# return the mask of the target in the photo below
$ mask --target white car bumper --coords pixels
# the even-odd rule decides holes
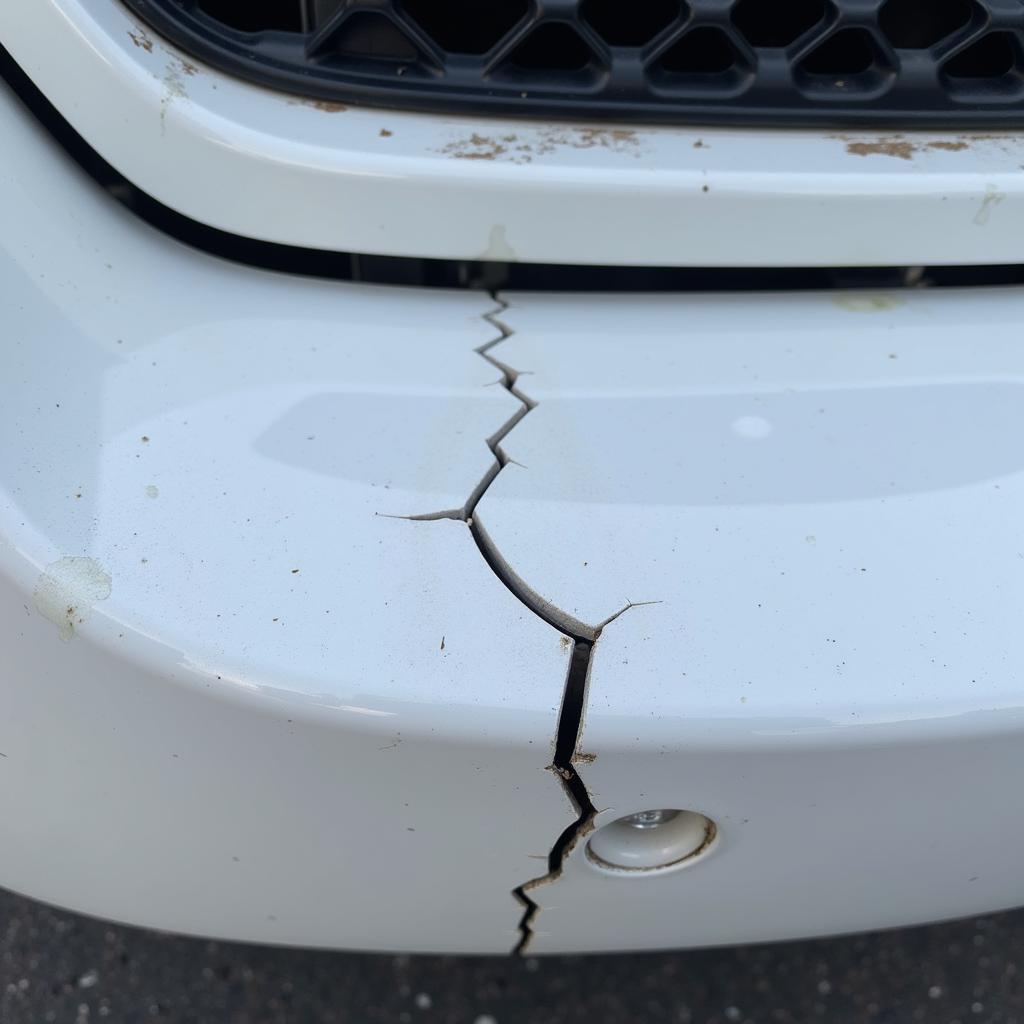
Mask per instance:
[[[1021,432],[1024,294],[1019,290],[871,295],[552,297],[441,293],[292,278],[233,265],[173,243],[98,192],[7,93],[0,97],[0,294],[5,312],[0,358],[0,794],[0,884],[56,904],[136,924],[246,940],[374,949],[546,952],[736,942],[885,926],[1003,908],[1023,902],[1020,774],[1024,770],[1022,468],[1014,441]],[[590,828],[650,808],[697,809],[715,822],[715,839],[681,871],[607,872],[585,853]]]

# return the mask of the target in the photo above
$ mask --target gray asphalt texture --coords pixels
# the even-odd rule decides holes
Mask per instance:
[[[175,1021],[220,1024],[395,1022],[402,1024],[514,1024],[673,1022],[680,1024],[742,1024],[746,1022],[874,1022],[892,1024],[917,1021],[968,1024],[1024,1022],[1024,911],[906,930],[818,941],[688,952],[591,957],[525,958],[410,957],[302,951],[196,940],[121,927],[67,913],[0,891],[0,1023],[13,1024]]]

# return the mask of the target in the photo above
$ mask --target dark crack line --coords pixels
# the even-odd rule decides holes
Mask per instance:
[[[512,894],[524,909],[519,925],[520,936],[512,955],[523,955],[533,937],[533,925],[541,906],[529,895],[533,890],[559,879],[566,861],[581,840],[592,831],[596,811],[576,764],[578,745],[582,731],[591,663],[595,644],[605,627],[631,608],[659,602],[626,602],[625,606],[594,627],[584,623],[544,600],[513,572],[474,515],[480,499],[511,460],[502,449],[502,440],[539,404],[519,389],[518,381],[527,372],[516,370],[491,355],[489,351],[513,335],[513,331],[498,318],[509,305],[495,294],[496,308],[482,317],[497,329],[500,335],[474,350],[502,375],[497,382],[521,403],[521,407],[486,441],[495,461],[461,509],[406,516],[387,516],[411,521],[464,520],[484,560],[497,577],[520,602],[549,625],[574,641],[556,731],[554,755],[548,770],[555,774],[577,816],[555,840],[547,859],[547,872],[516,887]]]
[[[476,351],[500,372],[506,389],[523,404],[520,414],[487,441],[499,467],[486,485],[467,504],[467,524],[481,554],[494,573],[523,604],[551,626],[572,637],[573,645],[556,731],[554,756],[548,768],[557,778],[576,815],[555,841],[548,855],[547,872],[524,883],[513,890],[513,895],[524,909],[519,924],[520,937],[512,952],[519,957],[526,952],[534,935],[533,926],[541,907],[530,895],[531,891],[555,881],[561,876],[566,860],[579,843],[592,831],[596,811],[584,781],[574,762],[582,730],[591,662],[595,642],[604,626],[628,609],[629,604],[593,629],[544,601],[515,576],[473,514],[480,499],[497,474],[510,462],[500,443],[522,418],[536,407],[537,402],[520,390],[517,383],[523,374],[490,354],[490,350],[511,336],[513,332],[499,317],[509,305],[495,295],[499,308],[484,316],[500,331],[500,336]]]
[[[593,645],[605,623],[593,630],[544,601],[512,573],[483,528],[474,518],[474,512],[483,494],[497,476],[511,461],[501,447],[502,440],[538,403],[517,387],[522,373],[492,356],[490,350],[512,336],[512,331],[499,317],[509,305],[494,294],[498,307],[484,317],[498,329],[500,336],[475,350],[501,373],[504,388],[522,403],[521,411],[486,441],[496,460],[496,469],[483,486],[478,488],[466,506],[466,521],[481,555],[495,574],[527,608],[554,628],[572,637],[573,644],[556,731],[554,756],[548,768],[557,778],[576,815],[555,841],[548,855],[547,872],[513,889],[513,895],[524,909],[519,924],[520,938],[511,952],[520,957],[526,952],[533,937],[533,925],[541,907],[529,894],[535,889],[555,881],[561,876],[566,859],[592,829],[596,812],[585,784],[573,761],[582,730]],[[626,608],[605,620],[610,622]]]
[[[558,722],[553,760],[549,768],[558,778],[577,816],[560,834],[548,854],[547,873],[529,880],[512,891],[524,909],[519,926],[520,938],[513,950],[513,955],[524,955],[533,937],[533,925],[541,907],[529,896],[532,890],[557,881],[563,872],[565,861],[580,841],[592,831],[596,811],[583,780],[574,764],[575,755],[582,729],[590,667],[594,643],[582,638],[575,639]]]

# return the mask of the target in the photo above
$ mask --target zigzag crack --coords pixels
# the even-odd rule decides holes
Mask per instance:
[[[582,729],[593,649],[603,629],[630,608],[659,602],[630,602],[596,626],[588,625],[543,599],[512,571],[474,515],[478,502],[511,460],[500,445],[517,424],[537,406],[537,402],[521,391],[517,383],[527,371],[516,370],[491,355],[489,351],[514,334],[498,317],[509,305],[496,295],[492,296],[499,306],[482,317],[497,329],[500,335],[474,350],[502,374],[497,382],[520,402],[521,406],[486,442],[494,457],[494,464],[470,495],[463,508],[408,516],[387,516],[414,521],[453,519],[465,522],[484,560],[509,591],[538,617],[574,641],[556,731],[554,757],[548,768],[558,779],[577,816],[559,835],[548,854],[547,872],[516,887],[512,893],[524,909],[519,925],[520,937],[512,952],[519,956],[526,951],[533,936],[533,926],[540,908],[529,892],[559,879],[568,856],[593,828],[596,811],[576,764],[576,750]]]

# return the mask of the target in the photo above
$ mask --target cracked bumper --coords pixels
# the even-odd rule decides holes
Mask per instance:
[[[8,95],[1,95],[0,130],[7,140],[0,168],[0,296],[5,314],[0,356],[0,714],[0,884],[53,903],[139,925],[247,940],[370,949],[506,952],[518,942],[521,908],[512,895],[573,815],[546,772],[570,650],[559,633],[526,610],[493,575],[461,522],[409,523],[398,516],[461,505],[494,462],[484,440],[519,407],[474,349],[496,337],[488,296],[352,286],[259,273],[203,255],[162,237],[97,190]]]
[[[781,938],[920,921],[1020,904],[1022,713],[1024,570],[1018,535],[1024,488],[1013,441],[1020,431],[1024,297],[1017,291],[888,297],[512,297],[501,317],[511,333],[481,360],[477,350],[498,338],[488,298],[293,279],[231,265],[169,242],[94,190],[8,96],[0,98],[3,341],[0,354],[0,816],[0,884],[64,906],[141,925],[249,940],[374,949],[504,952],[521,940],[513,891],[535,877],[532,950],[621,949]],[[578,765],[600,824],[647,807],[695,807],[718,823],[715,849],[682,872],[629,878],[598,873],[570,843],[558,875],[542,876],[553,841],[575,818],[549,766],[572,643],[531,608],[573,633],[595,637]],[[521,409],[511,390],[494,386],[502,365],[521,372],[517,386],[536,406],[500,439],[501,472],[488,445]],[[464,521],[402,518],[468,506],[491,551],[488,564]],[[628,602],[650,602],[601,625]]]

